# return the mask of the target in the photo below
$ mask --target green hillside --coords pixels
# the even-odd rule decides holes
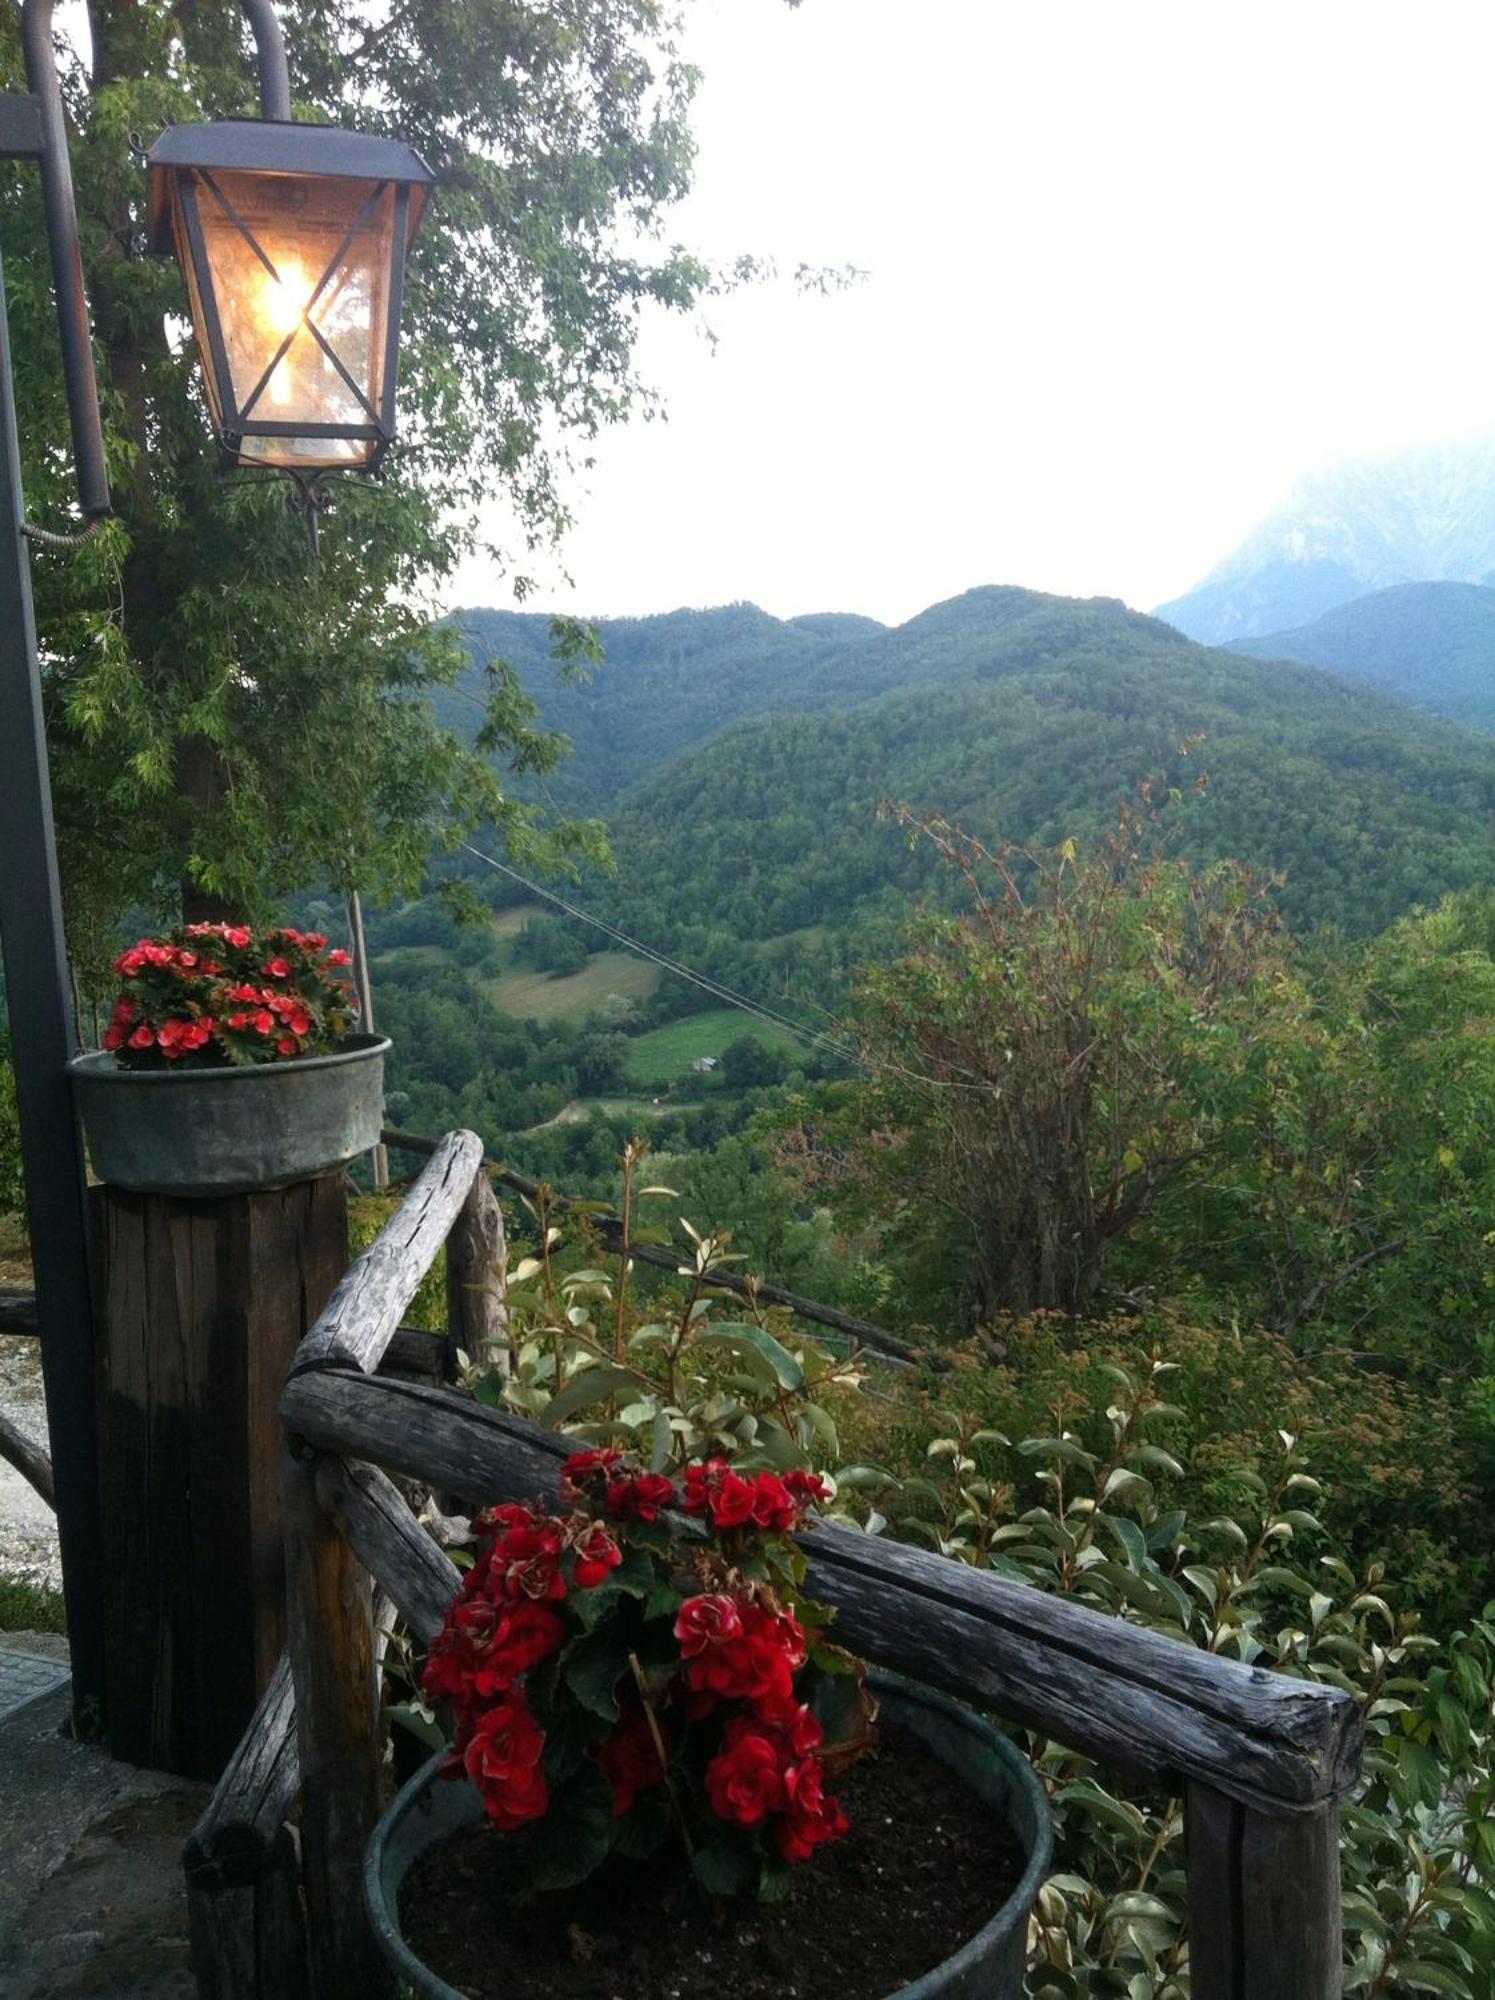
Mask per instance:
[[[543,724],[568,736],[573,752],[549,784],[551,795],[568,807],[594,814],[634,786],[649,780],[735,722],[768,713],[830,713],[902,689],[1027,668],[1085,645],[1096,621],[1137,630],[1157,649],[1188,645],[1181,635],[1108,599],[1072,600],[1014,587],[989,586],[937,605],[894,629],[848,614],[815,614],[781,621],[749,604],[598,623],[603,662],[587,679],[577,679],[551,658],[550,621],[545,615],[473,610],[458,615],[474,662],[463,685],[436,698],[442,721],[470,737],[480,717],[479,692],[490,661],[505,660],[539,706]]]
[[[805,705],[799,690],[834,683],[833,661],[884,630],[875,621],[846,614],[811,615],[783,622],[747,603],[707,610],[682,610],[654,617],[599,622],[603,663],[587,680],[568,677],[551,657],[550,620],[545,615],[476,610],[458,615],[474,663],[466,682],[438,702],[443,721],[470,737],[480,714],[474,698],[491,659],[505,660],[540,707],[544,724],[570,738],[573,753],[549,784],[552,794],[566,806],[595,813],[619,793],[740,718],[770,709]]]
[[[1233,643],[1232,650],[1258,658],[1299,660],[1377,687],[1426,710],[1488,730],[1495,730],[1495,589],[1473,584],[1435,582],[1399,585],[1358,598],[1301,627]]]
[[[1164,765],[1182,786],[1207,771],[1208,793],[1187,805],[1189,848],[1199,856],[1234,855],[1285,875],[1284,907],[1293,923],[1374,931],[1413,904],[1495,875],[1495,745],[1305,666],[1244,662],[1116,605],[983,590],[952,601],[843,655],[835,677],[852,706],[786,723],[774,715],[737,723],[624,802],[612,820],[619,876],[592,893],[653,938],[760,940],[818,922],[843,930],[927,883],[925,859],[876,818],[879,799],[943,810],[992,838],[1049,839],[1101,823],[1141,776]],[[1177,754],[1182,739],[1203,736],[1189,758]]]

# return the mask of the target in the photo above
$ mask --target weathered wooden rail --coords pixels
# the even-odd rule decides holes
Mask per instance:
[[[349,1271],[298,1352],[281,1404],[288,1439],[283,1478],[288,1586],[288,1656],[187,1849],[198,1992],[208,2000],[357,1998],[385,1989],[362,1911],[359,1867],[381,1789],[371,1578],[422,1638],[436,1630],[458,1571],[417,1522],[390,1473],[477,1503],[551,1490],[568,1442],[432,1384],[430,1339],[401,1332],[399,1318],[444,1242],[454,1325],[468,1351],[504,1336],[503,1301],[487,1274],[502,1257],[502,1221],[475,1135],[456,1132],[442,1141],[386,1231]],[[1185,1799],[1191,1972],[1195,2000],[1330,2000],[1342,1990],[1337,1806],[1359,1773],[1359,1709],[1346,1694],[1227,1661],[1074,1604],[917,1550],[824,1526],[805,1537],[812,1591],[838,1608],[838,1637],[874,1660],[933,1683],[1112,1766],[1180,1791]],[[299,1792],[301,1913],[287,1819]]]

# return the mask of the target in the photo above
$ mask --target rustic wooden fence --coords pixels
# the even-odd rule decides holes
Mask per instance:
[[[375,1583],[422,1638],[434,1632],[459,1579],[454,1566],[416,1520],[390,1472],[476,1504],[552,1490],[568,1443],[439,1386],[441,1340],[402,1332],[399,1319],[445,1243],[452,1341],[473,1353],[505,1334],[502,1300],[488,1273],[503,1251],[503,1223],[474,1134],[445,1137],[385,1231],[352,1267],[298,1351],[281,1406],[288,1438],[283,1472],[288,1594],[288,1653],[188,1846],[186,1862],[199,1993],[207,2000],[361,2000],[384,1987],[363,1914],[359,1876],[364,1844],[380,1807],[381,1759],[375,1662]],[[1185,1797],[1191,1977],[1196,2000],[1328,2000],[1342,1991],[1338,1804],[1358,1776],[1361,1736],[1358,1708],[1349,1695],[1222,1659],[982,1570],[832,1526],[806,1535],[810,1590],[838,1609],[838,1637],[867,1656]]]

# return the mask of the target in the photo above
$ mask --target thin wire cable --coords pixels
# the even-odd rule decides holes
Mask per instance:
[[[862,1061],[853,1050],[829,1037],[814,1031],[670,958],[522,875],[519,871],[464,841],[459,844],[463,850],[563,911],[567,915],[598,930],[627,949],[726,1003],[786,1032],[808,1046],[831,1053],[839,1059],[855,1064]]]
[[[657,952],[590,913],[578,908],[465,841],[457,843],[467,852],[575,918],[603,932],[629,950],[733,1006],[779,1028],[812,1048],[822,1049],[870,1075],[893,1074],[928,1094],[961,1089],[991,1095],[994,1086],[972,1075],[969,1081],[928,1076],[885,1058],[875,1062],[830,1037],[811,1030]],[[480,709],[487,710],[480,698],[456,682],[447,689]]]
[[[813,1048],[823,1050],[870,1075],[893,1074],[931,1097],[938,1091],[967,1090],[989,1095],[1001,1088],[980,1080],[964,1082],[951,1078],[935,1078],[886,1059],[872,1060],[846,1045],[808,1029],[769,1008],[660,953],[563,898],[467,842],[458,841],[460,848],[577,920],[595,928],[629,950],[728,1004],[780,1029]]]

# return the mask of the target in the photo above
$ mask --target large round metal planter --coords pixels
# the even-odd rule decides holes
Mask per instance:
[[[108,1185],[136,1191],[205,1198],[286,1186],[344,1164],[378,1145],[382,1125],[384,1056],[391,1045],[386,1037],[353,1036],[331,1054],[255,1066],[147,1071],[124,1070],[109,1052],[79,1056],[69,1067],[95,1173]]]
[[[1021,1753],[986,1720],[931,1690],[880,1673],[869,1678],[881,1698],[885,1717],[922,1738],[937,1755],[957,1770],[979,1800],[1006,1819],[1027,1853],[1027,1866],[1017,1887],[983,1927],[957,1953],[916,1980],[889,1993],[886,2000],[1022,2000],[1028,1916],[1051,1863],[1052,1821],[1043,1788]],[[374,1934],[398,1981],[422,2000],[462,2000],[462,1995],[410,1952],[400,1929],[399,1895],[406,1873],[429,1851],[482,1817],[481,1800],[470,1785],[437,1777],[445,1753],[438,1753],[399,1793],[374,1830],[364,1865],[365,1898]]]

